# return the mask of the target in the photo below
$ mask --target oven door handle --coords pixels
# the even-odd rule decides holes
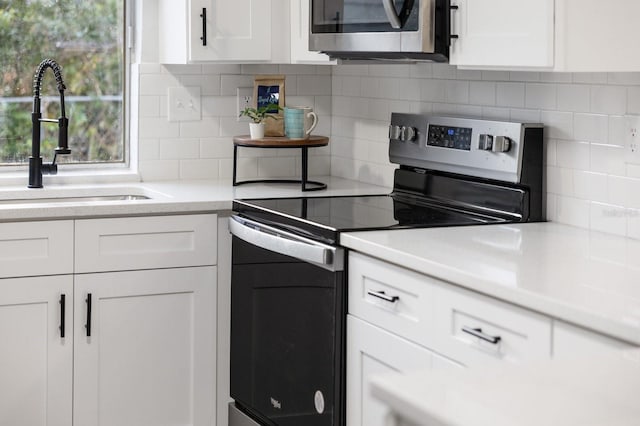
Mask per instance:
[[[251,220],[233,215],[229,223],[229,229],[232,234],[246,242],[270,251],[292,257],[318,266],[331,271],[342,271],[344,267],[344,256],[343,249],[324,244]]]

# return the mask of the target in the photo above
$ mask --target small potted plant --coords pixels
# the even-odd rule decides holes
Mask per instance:
[[[264,138],[265,128],[265,120],[269,118],[275,118],[271,114],[280,110],[281,108],[276,104],[270,104],[257,108],[247,107],[240,112],[240,116],[246,116],[252,121],[249,125],[250,129],[250,135],[251,139],[260,139]]]

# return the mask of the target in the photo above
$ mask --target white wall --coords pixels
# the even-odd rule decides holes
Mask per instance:
[[[417,64],[413,65],[342,65],[334,68],[332,74],[332,146],[331,169],[333,175],[391,186],[394,168],[388,164],[387,128],[390,112],[413,112],[457,115],[519,121],[541,122],[545,124],[546,163],[548,199],[548,219],[555,221],[640,239],[640,166],[624,163],[625,114],[640,115],[640,73],[567,74],[563,73],[461,71],[444,64]]]

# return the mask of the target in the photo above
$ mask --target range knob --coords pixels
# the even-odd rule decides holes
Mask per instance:
[[[400,138],[403,141],[415,141],[415,140],[417,136],[417,131],[415,128],[411,127],[402,126],[400,133],[401,133]]]
[[[496,136],[494,141],[493,144],[492,151],[494,152],[505,153],[509,151],[511,147],[511,141],[508,137],[504,136]]]
[[[394,140],[401,140],[401,127],[396,125],[390,125],[389,128],[389,139]]]
[[[493,148],[493,136],[488,134],[480,134],[479,137],[479,142],[478,147],[480,150],[491,151]]]

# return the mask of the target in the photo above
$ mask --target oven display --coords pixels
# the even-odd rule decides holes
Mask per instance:
[[[429,125],[427,144],[428,146],[432,146],[462,150],[470,151],[471,148],[472,128],[455,127],[436,125]]]

